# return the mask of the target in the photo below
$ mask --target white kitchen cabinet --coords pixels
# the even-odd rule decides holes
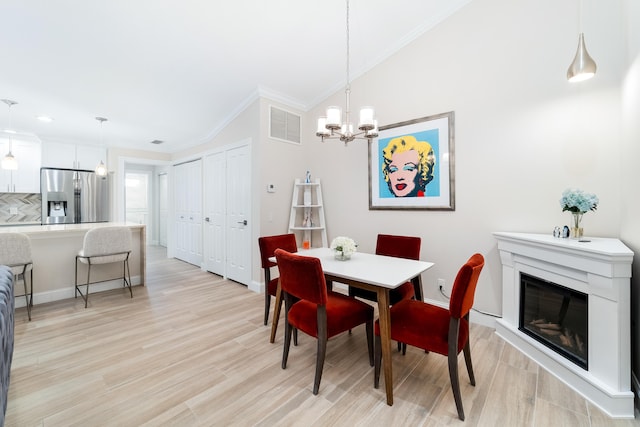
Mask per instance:
[[[80,145],[68,143],[52,142],[46,142],[43,144],[42,167],[47,167],[73,169],[94,170],[102,160],[106,165],[107,152],[106,148],[89,145]]]
[[[13,171],[5,170],[0,170],[0,192],[35,193],[40,193],[41,142],[20,140],[19,138],[12,141],[12,153],[18,163],[18,169]],[[1,146],[0,156],[3,157],[9,152],[9,140],[3,138]]]

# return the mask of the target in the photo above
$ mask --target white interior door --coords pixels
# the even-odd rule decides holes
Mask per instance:
[[[202,240],[202,234],[203,230],[202,221],[203,220],[202,213],[203,212],[202,205],[202,159],[186,163],[188,170],[188,179],[187,188],[189,208],[189,237],[188,241],[189,245],[188,249],[190,262],[200,267],[203,261],[202,250],[203,245]]]
[[[204,234],[204,245],[205,269],[221,276],[226,276],[225,265],[225,242],[226,184],[226,153],[223,151],[205,156],[205,189]]]
[[[168,213],[168,178],[167,173],[162,173],[158,175],[158,201],[159,207],[158,220],[159,224],[158,235],[158,244],[167,248]]]
[[[227,148],[207,156],[205,160],[205,214],[204,227],[205,269],[248,286],[251,279],[251,230],[250,225],[251,184],[250,167],[250,148],[248,144],[232,148]]]
[[[227,278],[248,285],[251,279],[251,229],[250,225],[251,214],[250,210],[251,202],[251,163],[249,145],[227,150],[226,172],[227,214],[226,240],[227,256],[226,266]]]
[[[202,265],[202,159],[196,160],[174,166],[175,185],[174,189],[175,199],[175,257],[198,266]]]

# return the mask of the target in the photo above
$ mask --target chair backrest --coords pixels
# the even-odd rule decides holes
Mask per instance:
[[[286,234],[260,237],[258,240],[261,257],[262,268],[270,268],[275,266],[276,264],[270,261],[269,258],[275,256],[275,250],[279,248],[289,252],[297,252],[297,244],[295,236],[292,232],[291,234]]]
[[[421,237],[402,236],[383,234],[377,234],[376,254],[380,255],[417,260],[420,258]]]
[[[85,234],[83,244],[82,255],[86,257],[92,257],[115,254],[129,252],[132,250],[132,238],[130,228],[123,226],[109,226],[91,229]]]
[[[473,305],[475,292],[476,287],[480,273],[484,265],[484,258],[481,254],[477,253],[470,257],[468,261],[461,267],[455,279],[452,290],[449,309],[452,317],[457,318],[461,318],[467,315]]]
[[[280,275],[280,284],[283,291],[299,299],[306,300],[319,305],[326,305],[327,297],[327,290],[326,283],[320,260],[314,257],[307,257],[291,253],[281,249],[276,249],[275,254]]]
[[[26,234],[20,233],[0,233],[0,263],[9,266],[15,266],[27,264],[32,262],[30,239]]]

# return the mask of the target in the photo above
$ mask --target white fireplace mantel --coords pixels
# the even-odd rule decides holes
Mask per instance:
[[[633,252],[618,239],[606,238],[592,238],[587,242],[570,239],[556,238],[550,235],[503,232],[495,232],[502,264],[503,298],[503,317],[496,322],[496,333],[611,416],[617,418],[634,418],[634,398],[631,388],[630,282]],[[588,295],[588,370],[583,369],[519,330],[520,288],[520,272],[552,282]]]

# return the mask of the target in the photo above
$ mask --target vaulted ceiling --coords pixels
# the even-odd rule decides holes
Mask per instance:
[[[346,79],[346,0],[112,0],[101,2],[90,0],[5,0],[0,3],[0,38],[2,70],[0,74],[0,98],[18,101],[11,111],[12,128],[25,135],[43,140],[106,145],[171,152],[206,142],[259,95],[264,95],[306,111],[345,85]],[[456,11],[471,0],[350,0],[351,77],[357,77]],[[8,128],[9,114],[6,105],[0,103],[0,129]],[[53,121],[47,124],[36,119],[40,115],[52,117]],[[97,116],[108,118],[101,131]],[[151,140],[163,140],[164,144],[152,145]]]

